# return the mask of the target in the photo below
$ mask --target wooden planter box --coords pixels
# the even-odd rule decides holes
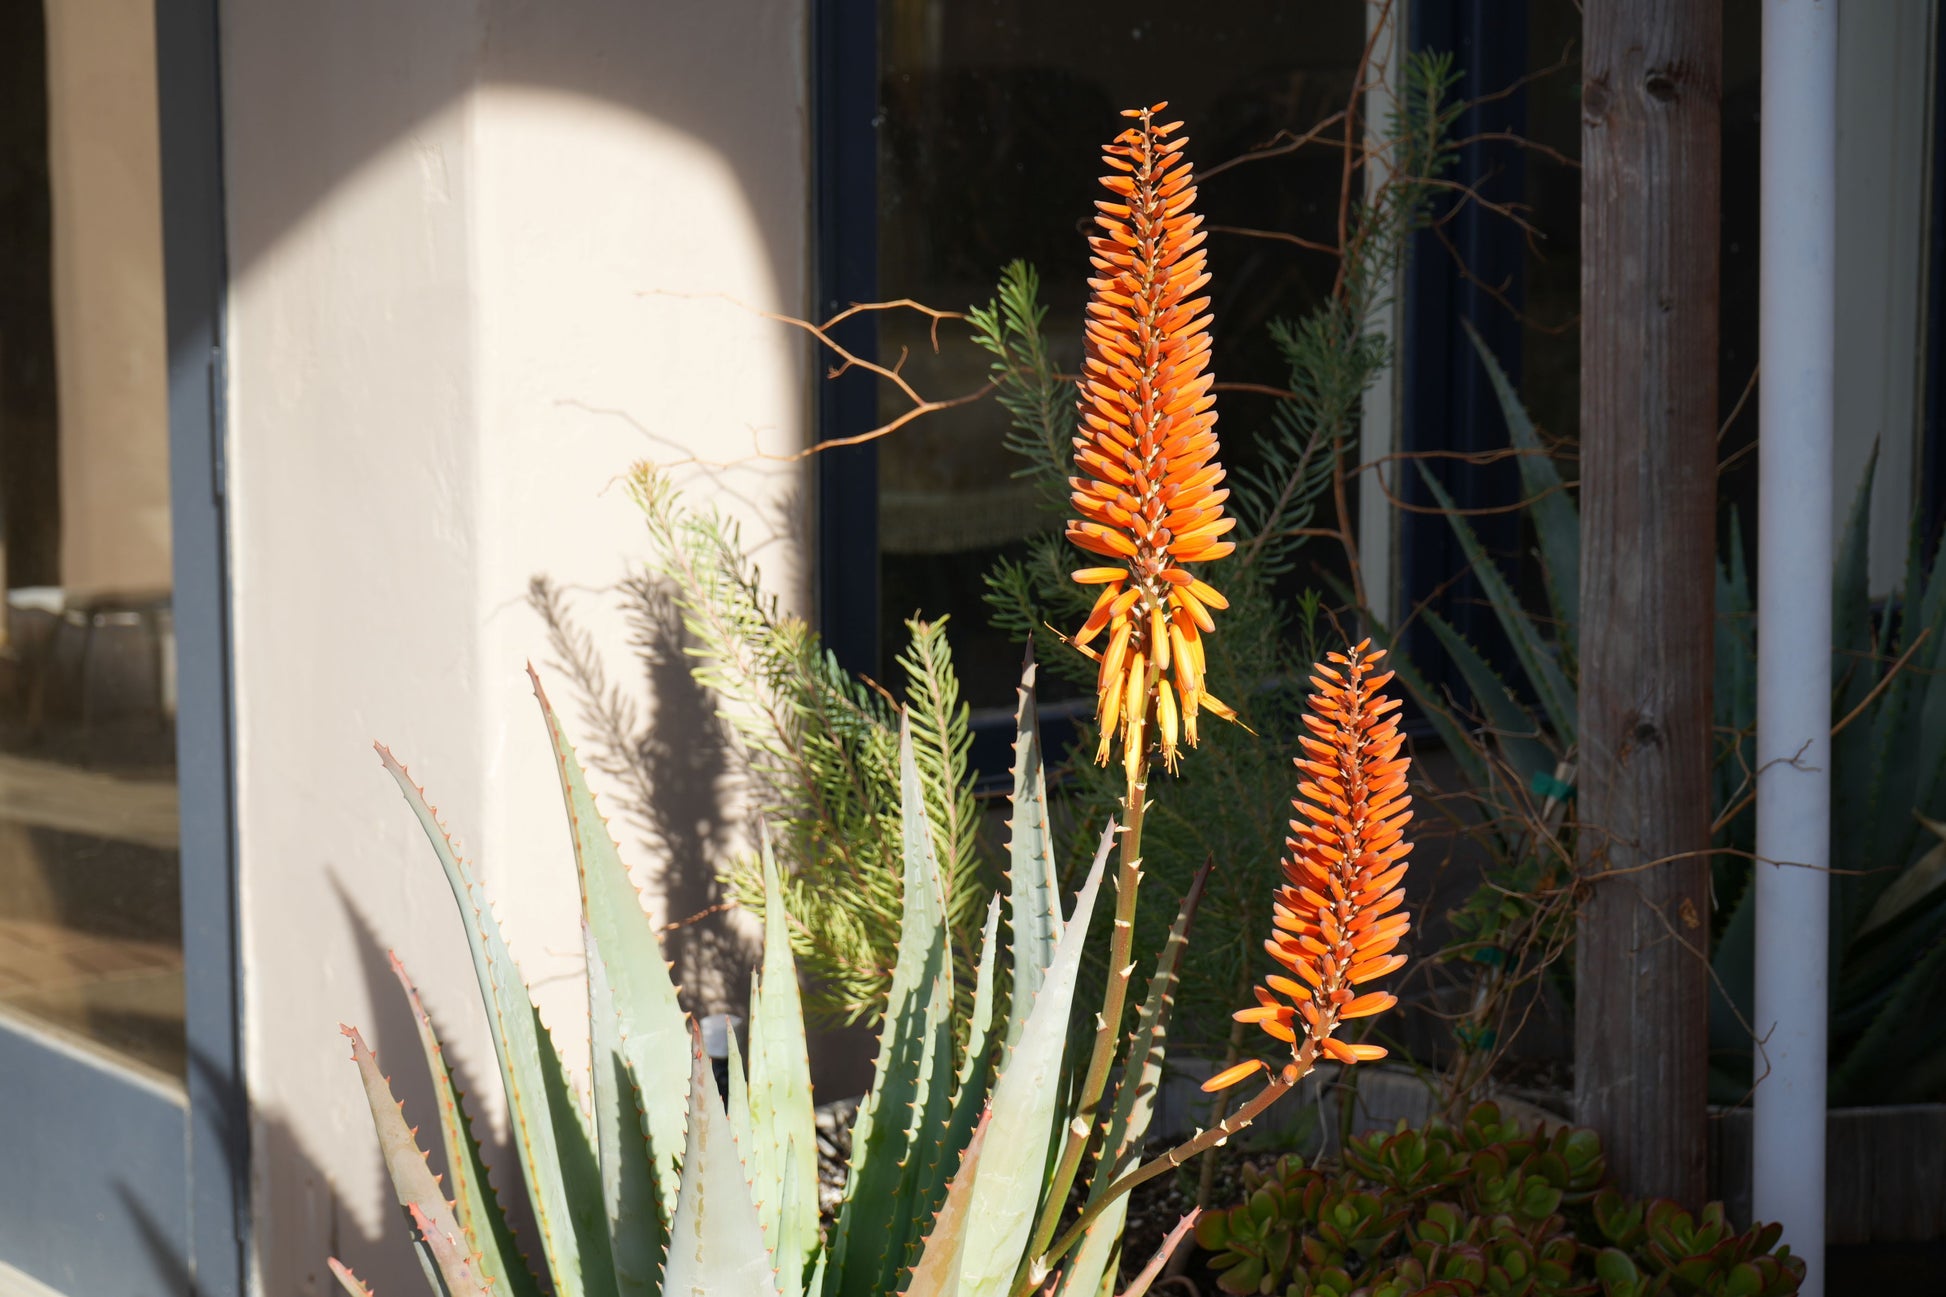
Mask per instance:
[[[1827,1115],[1827,1243],[1833,1245],[1946,1240],[1946,1103],[1833,1109]],[[1746,1108],[1711,1111],[1711,1197],[1722,1199],[1733,1222],[1751,1219],[1752,1113]]]

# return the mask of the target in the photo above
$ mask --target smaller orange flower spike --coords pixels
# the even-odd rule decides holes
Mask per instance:
[[[1318,1054],[1348,1064],[1385,1057],[1383,1047],[1339,1041],[1334,1034],[1342,1022],[1383,1012],[1397,1002],[1391,993],[1358,989],[1402,967],[1407,957],[1394,951],[1410,927],[1401,884],[1411,846],[1402,833],[1411,813],[1397,701],[1380,692],[1393,673],[1372,674],[1383,653],[1366,641],[1316,667],[1302,755],[1294,760],[1301,776],[1283,871],[1286,882],[1276,893],[1273,916],[1276,933],[1265,945],[1282,970],[1256,989],[1257,1005],[1235,1013],[1235,1020],[1254,1023],[1297,1056],[1306,1044],[1312,1062]],[[1205,1090],[1223,1089],[1259,1069],[1253,1060],[1229,1069],[1205,1082]]]
[[[1100,232],[1091,238],[1090,288],[1072,500],[1077,516],[1066,527],[1069,541],[1113,565],[1084,567],[1073,574],[1077,583],[1101,587],[1091,612],[1072,642],[1100,663],[1097,718],[1102,733],[1097,761],[1105,765],[1118,733],[1130,778],[1136,778],[1152,734],[1169,769],[1176,768],[1179,741],[1195,746],[1200,711],[1235,720],[1232,710],[1206,692],[1203,635],[1215,630],[1210,611],[1228,608],[1227,600],[1185,566],[1223,558],[1236,546],[1222,537],[1236,525],[1225,513],[1209,358],[1209,297],[1196,295],[1208,282],[1200,216],[1191,209],[1197,196],[1178,123],[1157,124],[1164,103],[1122,114],[1136,121],[1105,150],[1107,200],[1097,202]],[[1086,646],[1105,631],[1105,647],[1097,653]]]

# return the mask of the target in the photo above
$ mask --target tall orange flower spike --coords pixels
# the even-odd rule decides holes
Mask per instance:
[[[1208,283],[1200,217],[1191,210],[1196,195],[1178,122],[1156,125],[1160,104],[1122,114],[1137,121],[1104,151],[1110,201],[1098,201],[1100,234],[1091,238],[1091,277],[1072,500],[1079,517],[1068,524],[1068,539],[1115,565],[1081,568],[1073,579],[1102,589],[1074,643],[1099,661],[1098,710],[1103,765],[1119,732],[1131,779],[1141,764],[1150,714],[1166,764],[1174,770],[1180,737],[1194,746],[1202,708],[1232,720],[1235,713],[1205,691],[1203,635],[1215,630],[1210,611],[1227,608],[1227,600],[1184,566],[1227,556],[1235,543],[1221,539],[1236,523],[1226,517],[1209,372],[1209,298],[1193,296]],[[1099,655],[1085,647],[1105,630],[1108,638]]]
[[[1366,641],[1314,668],[1303,755],[1294,760],[1301,775],[1283,870],[1286,882],[1276,894],[1268,952],[1291,976],[1272,973],[1256,991],[1257,1005],[1234,1014],[1290,1047],[1300,1064],[1322,1055],[1347,1064],[1385,1057],[1383,1047],[1342,1042],[1333,1035],[1343,1021],[1379,1014],[1397,1003],[1392,993],[1355,989],[1398,970],[1407,958],[1394,951],[1410,927],[1401,884],[1411,846],[1402,835],[1411,813],[1397,701],[1379,692],[1394,673],[1372,674],[1383,653]],[[1203,1088],[1214,1090],[1236,1083],[1263,1065],[1252,1060],[1213,1077]],[[1300,1049],[1299,1030],[1310,1048]]]

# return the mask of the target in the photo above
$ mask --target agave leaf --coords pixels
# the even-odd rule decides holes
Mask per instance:
[[[327,1258],[328,1268],[345,1292],[352,1297],[374,1297],[372,1290],[365,1284],[346,1266],[335,1258]]]
[[[677,1190],[675,1150],[684,1144],[683,1111],[676,1098],[687,1084],[682,1060],[689,1032],[655,929],[591,794],[582,769],[531,665],[528,672],[551,739],[573,839],[583,910],[606,967],[621,1026],[619,1045],[645,1101],[644,1123],[664,1219],[673,1212]]]
[[[1558,762],[1539,737],[1541,730],[1535,719],[1520,705],[1475,647],[1433,609],[1422,609],[1422,618],[1459,668],[1468,687],[1523,785],[1537,772],[1551,774]]]
[[[1449,520],[1475,576],[1501,624],[1562,747],[1574,747],[1577,731],[1576,695],[1558,664],[1506,579],[1444,487],[1422,462],[1418,464],[1420,474]]]
[[[490,1179],[479,1141],[473,1137],[458,1089],[449,1070],[431,1020],[398,955],[390,953],[390,963],[411,1007],[438,1101],[441,1134],[454,1195],[455,1216],[469,1246],[478,1258],[480,1275],[496,1293],[504,1292],[516,1297],[539,1297],[539,1286],[523,1258]]]
[[[931,1226],[903,1297],[957,1297],[960,1264],[973,1185],[988,1126],[990,1113],[983,1111],[959,1159],[958,1167],[950,1182],[944,1201]]]
[[[606,1249],[605,1231],[583,1238],[577,1230],[557,1132],[580,1120],[579,1113],[555,1114],[543,1070],[543,1055],[553,1055],[552,1041],[545,1041],[529,993],[472,867],[458,855],[425,795],[388,750],[380,744],[377,750],[423,828],[441,864],[469,935],[469,946],[490,1025],[508,1106],[510,1125],[537,1224],[545,1264],[560,1297],[580,1297],[611,1292],[609,1268],[595,1260],[583,1264],[583,1253],[598,1259]],[[598,1217],[600,1210],[599,1183],[576,1187],[576,1197],[592,1197]],[[596,1276],[594,1286],[584,1286],[584,1274]]]
[[[642,1101],[622,1045],[620,1017],[614,1002],[605,963],[590,928],[584,920],[582,932],[586,960],[588,1005],[591,1028],[591,1074],[598,1162],[616,1289],[620,1297],[654,1297],[667,1235],[643,1127]]]
[[[895,1289],[920,1216],[914,1209],[914,1197],[930,1143],[937,1138],[951,1094],[953,1041],[951,960],[943,894],[908,726],[901,724],[902,818],[904,833],[904,896],[898,954],[886,1007],[872,1088],[856,1116],[853,1131],[853,1162],[833,1244],[829,1280],[837,1297],[874,1297]]]
[[[1058,884],[1043,762],[1038,731],[1035,677],[1037,672],[1030,638],[1018,696],[1009,843],[1009,921],[1013,937],[1013,971],[1004,1046],[1010,1051],[1017,1042],[1059,937]]]
[[[1506,422],[1513,446],[1520,452],[1517,459],[1529,513],[1535,525],[1545,572],[1564,644],[1578,649],[1579,604],[1580,520],[1577,505],[1567,493],[1556,464],[1545,454],[1533,422],[1501,367],[1471,323],[1462,318],[1461,323],[1484,364]]]
[[[359,1070],[385,1163],[399,1203],[415,1225],[413,1241],[431,1284],[454,1297],[485,1297],[485,1289],[466,1263],[466,1254],[461,1250],[455,1262],[453,1254],[462,1235],[449,1203],[445,1199],[420,1147],[373,1055],[355,1028],[341,1025],[341,1032],[351,1041],[353,1058]]]
[[[797,971],[790,946],[782,886],[767,832],[762,838],[761,853],[765,892],[765,939],[762,971],[752,991],[751,1046],[748,1093],[750,1142],[744,1145],[767,1238],[793,1240],[796,1256],[780,1250],[777,1259],[781,1271],[801,1275],[817,1243],[817,1172],[815,1156],[789,1157],[789,1150],[810,1151],[816,1148],[816,1125]],[[791,1220],[782,1219],[786,1209],[795,1214]]]
[[[1021,1266],[1045,1182],[1075,985],[1096,898],[1116,829],[1111,821],[1103,837],[1020,1040],[1003,1067],[993,1091],[989,1145],[982,1157],[974,1184],[961,1269],[960,1297],[999,1297],[1008,1292]]]
[[[773,1265],[728,1122],[697,1037],[690,1047],[690,1075],[685,1086],[689,1099],[680,1193],[673,1221],[662,1291],[665,1297],[779,1297]]]

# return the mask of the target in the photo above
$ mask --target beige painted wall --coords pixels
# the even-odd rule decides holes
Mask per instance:
[[[53,291],[60,434],[61,580],[69,594],[151,594],[171,588],[166,366],[153,10],[152,0],[101,0],[93,5],[47,5],[49,169],[53,227]]]
[[[786,0],[643,6],[631,0],[433,0],[412,4],[256,0],[224,7],[225,110],[232,269],[230,435],[246,1061],[253,1108],[258,1269],[265,1293],[326,1293],[325,1253],[336,1249],[380,1291],[412,1291],[422,1280],[401,1241],[338,1022],[362,1023],[395,1077],[421,1070],[384,951],[395,947],[417,977],[465,1078],[486,1084],[494,1072],[454,907],[422,838],[369,750],[375,737],[395,746],[483,867],[516,953],[558,1025],[579,1017],[574,891],[563,816],[522,663],[548,656],[540,623],[523,601],[529,576],[546,572],[568,587],[626,687],[642,682],[607,587],[644,553],[639,522],[615,479],[638,457],[723,459],[802,444],[810,380],[797,339],[724,301],[681,294],[727,293],[755,307],[801,312],[806,299],[806,34],[801,6]],[[765,464],[716,473],[682,469],[696,496],[735,513],[764,548],[766,574],[790,600],[802,599],[800,470]],[[695,827],[658,850],[625,825],[622,848],[659,897],[668,876],[703,878],[741,830],[728,773],[675,769],[666,818]],[[407,1106],[428,1120],[422,1085],[406,1083]]]

